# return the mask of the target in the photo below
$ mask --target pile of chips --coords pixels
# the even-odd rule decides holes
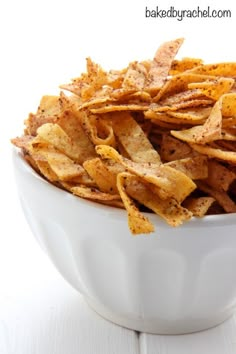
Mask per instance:
[[[25,158],[34,169],[52,183],[80,197],[127,210],[129,228],[133,234],[149,233],[155,230],[146,212],[154,212],[164,219],[170,226],[177,226],[188,220],[193,216],[200,217],[210,214],[236,213],[236,62],[212,64],[204,64],[201,59],[193,58],[174,59],[183,42],[181,38],[161,44],[152,60],[138,61],[131,62],[125,69],[106,71],[88,57],[87,62],[87,72],[74,79],[68,84],[62,85],[59,96],[43,96],[36,114],[30,113],[26,122],[23,136],[12,139],[12,143],[21,149]]]

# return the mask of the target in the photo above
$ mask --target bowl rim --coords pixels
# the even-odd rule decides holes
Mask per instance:
[[[127,216],[126,210],[113,206],[107,205],[94,201],[79,197],[53,184],[38,173],[34,169],[24,158],[22,151],[17,148],[18,147],[13,147],[12,152],[12,159],[13,165],[15,169],[22,169],[26,173],[30,175],[35,179],[42,183],[49,188],[59,193],[63,196],[70,199],[70,198],[74,201],[78,201],[85,206],[91,207],[97,209],[98,207],[100,211],[114,213],[117,215],[122,215]],[[223,214],[207,215],[201,218],[197,217],[192,217],[191,219],[176,228],[180,228],[192,226],[197,226],[201,227],[214,224],[214,226],[236,225],[236,213],[229,213],[227,214]],[[152,219],[152,221],[160,227],[159,222],[162,221],[166,226],[171,227],[171,226],[167,224],[165,220],[158,215],[154,213],[142,212],[143,214]],[[156,216],[158,218],[155,223]]]

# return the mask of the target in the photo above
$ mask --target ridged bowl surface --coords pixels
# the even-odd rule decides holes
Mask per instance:
[[[173,334],[187,333],[202,330],[217,325],[233,314],[236,302],[236,214],[203,217],[203,219],[193,219],[179,228],[172,228],[155,215],[149,215],[155,226],[156,232],[148,236],[132,236],[128,230],[126,211],[81,199],[52,185],[35,173],[18,152],[14,150],[13,161],[20,200],[27,220],[33,233],[58,270],[69,283],[82,294],[90,306],[103,317],[118,324],[135,330],[152,333]]]

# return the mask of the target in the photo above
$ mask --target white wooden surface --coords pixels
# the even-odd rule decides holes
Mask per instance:
[[[236,353],[236,316],[230,319],[219,326],[206,331],[188,335],[174,336],[151,335],[132,331],[118,326],[105,320],[91,310],[80,295],[61,277],[34,239],[23,217],[17,197],[9,159],[11,159],[7,151],[4,160],[9,173],[1,176],[0,186],[7,186],[11,185],[11,189],[2,188],[1,194],[6,203],[2,203],[0,250],[0,354],[232,354]],[[4,198],[4,194],[9,196]]]

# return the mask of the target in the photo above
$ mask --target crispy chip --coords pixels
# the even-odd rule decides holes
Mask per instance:
[[[205,183],[201,181],[199,181],[198,184],[198,188],[209,195],[213,197],[225,211],[225,212],[230,213],[235,213],[236,211],[236,203],[231,199],[227,193],[223,191],[219,191],[212,188]]]
[[[125,181],[126,189],[127,192],[131,197],[155,212],[157,214],[167,221],[171,226],[177,226],[181,225],[184,221],[188,220],[192,215],[188,210],[184,208],[173,198],[169,198],[165,200],[161,199],[157,194],[153,193],[152,187],[148,184],[142,182],[138,177],[131,174],[123,173],[123,177]]]
[[[226,63],[206,64],[204,64],[190,70],[192,74],[193,73],[198,74],[210,75],[226,77],[236,77],[236,63],[234,62],[226,62]]]
[[[146,104],[141,103],[139,104],[108,104],[102,107],[96,108],[91,108],[90,111],[95,114],[108,113],[108,112],[125,111],[143,111],[147,110],[149,106]]]
[[[107,159],[112,159],[124,165],[124,166],[129,172],[134,174],[146,181],[153,184],[159,188],[159,195],[164,199],[171,197],[175,199],[179,202],[181,202],[194,190],[196,186],[194,182],[182,172],[175,169],[169,166],[149,163],[137,163],[127,159],[121,156],[116,150],[111,147],[101,145],[96,147],[97,153],[103,158]]]
[[[128,214],[128,224],[131,231],[133,235],[140,234],[144,234],[149,233],[154,231],[154,227],[147,217],[142,214],[132,200],[128,195],[126,192],[126,182],[127,176],[130,174],[124,173],[120,173],[117,177],[117,186],[121,197]]]
[[[192,150],[192,148],[186,143],[175,138],[169,134],[163,134],[162,138],[161,149],[161,157],[162,161],[175,161],[184,158],[186,158],[193,155]]]
[[[208,176],[208,159],[204,156],[200,155],[200,156],[191,157],[191,158],[180,159],[175,161],[170,161],[164,165],[169,166],[183,172],[184,174],[193,180],[206,179]]]
[[[170,70],[172,62],[184,40],[182,37],[173,41],[167,42],[159,47],[151,64],[150,69],[148,73],[148,84],[147,86],[149,90],[156,91],[160,89],[166,80]]]
[[[112,173],[112,171],[102,162],[100,158],[93,158],[95,159],[91,159],[84,162],[83,166],[88,173],[96,183],[99,188],[102,192],[104,192],[112,194],[117,194],[118,192],[116,184],[116,173]]]
[[[83,198],[98,201],[103,201],[107,202],[114,201],[119,201],[120,199],[120,195],[118,194],[113,194],[101,192],[99,189],[85,186],[79,185],[81,186],[74,186],[70,188],[71,192],[74,194]]]
[[[208,175],[205,182],[210,186],[216,190],[221,191],[228,191],[229,188],[232,182],[236,179],[236,175],[230,170],[219,162],[212,160],[210,160],[208,164]]]
[[[209,209],[215,201],[216,200],[212,197],[200,197],[198,198],[188,198],[184,201],[183,206],[193,213],[193,215],[197,217],[202,217],[207,213]]]
[[[218,78],[214,81],[197,83],[191,83],[187,86],[191,89],[200,89],[201,93],[207,97],[212,99],[214,100],[218,100],[223,94],[228,93],[233,86],[234,84],[234,79],[228,78],[220,78],[222,77]]]
[[[217,158],[218,159],[229,163],[236,164],[236,152],[232,151],[225,151],[218,148],[213,148],[207,145],[191,144],[190,144],[193,149],[198,152],[206,155],[213,158]]]
[[[172,135],[180,140],[182,140],[191,143],[205,144],[210,142],[221,138],[222,117],[221,108],[221,102],[219,99],[215,104],[206,122],[202,125],[193,127],[189,129],[180,131],[171,131]]]
[[[136,162],[141,162],[160,163],[160,157],[157,151],[153,147],[150,142],[147,138],[139,124],[132,118],[131,113],[127,112],[123,114],[116,113],[112,115],[112,122],[114,131],[120,142],[132,160]]]
[[[191,83],[198,82],[203,82],[207,80],[215,80],[215,76],[206,75],[202,75],[189,72],[185,72],[180,74],[172,76],[162,87],[155,97],[153,99],[154,102],[157,102],[164,98],[172,95],[182,91],[186,91],[188,89],[188,85]]]
[[[203,59],[195,58],[189,58],[187,57],[180,60],[173,60],[171,65],[171,69],[169,73],[169,75],[176,75],[185,71],[188,70],[192,69],[201,65],[203,61],[201,60]]]
[[[207,214],[236,213],[236,62],[205,64],[202,59],[187,57],[179,59],[174,58],[183,42],[182,37],[162,44],[157,50],[153,59],[131,61],[127,66],[119,70],[105,70],[98,64],[87,58],[86,71],[66,84],[62,85],[58,96],[43,96],[35,113],[30,113],[25,122],[24,134],[11,140],[14,145],[21,150],[24,158],[40,175],[53,184],[77,196],[106,205],[126,209],[128,216],[128,224],[132,234],[145,234],[155,231],[147,213],[142,213],[142,210],[157,214],[171,226],[178,226],[187,221],[193,216],[202,217]]]

